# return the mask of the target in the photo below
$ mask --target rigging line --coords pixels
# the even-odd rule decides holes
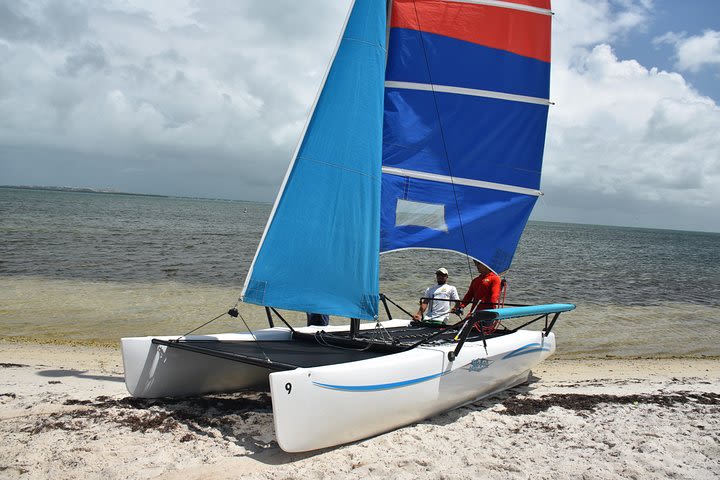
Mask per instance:
[[[432,93],[433,101],[436,112],[440,134],[448,168],[448,172],[451,180],[451,185],[459,222],[461,236],[465,253],[469,276],[471,281],[473,277],[472,269],[468,252],[467,241],[465,235],[463,222],[454,181],[454,177],[447,149],[447,146],[436,94],[427,52],[418,12],[417,6],[417,2],[414,0],[413,4],[421,42],[420,43],[422,47],[428,75],[429,82],[432,89]]]
[[[223,313],[188,332],[183,335],[182,335],[175,340],[181,340],[179,339],[185,337],[194,332],[200,329],[225,315],[229,313],[227,312],[223,312]]]
[[[342,350],[357,351],[365,351],[371,348],[371,344],[367,343],[364,347],[360,348],[343,347],[343,346],[333,344],[329,342],[325,339],[325,335],[328,333],[323,330],[314,333],[315,341],[320,345],[328,347]],[[332,336],[332,334],[329,335]]]
[[[393,337],[382,324],[380,321],[377,321],[375,326],[372,331],[371,336],[381,342],[388,343],[393,343]]]
[[[186,337],[190,334],[200,329],[221,317],[226,314],[230,315],[234,317],[239,317],[245,325],[249,333],[250,333],[261,352],[265,357],[268,362],[273,363],[271,359],[268,356],[263,350],[260,344],[254,333],[250,328],[242,316],[237,309],[238,303],[236,303],[235,306],[228,311],[223,313],[199,326],[183,335],[178,338],[174,341],[179,342],[181,338]]]
[[[261,343],[257,338],[254,333],[250,328],[245,320],[242,315],[238,313],[238,315],[253,338],[254,342],[257,346],[258,348],[265,358],[269,363],[274,363],[264,351],[262,348]]]
[[[402,311],[404,313],[410,317],[412,317],[412,314],[410,313],[402,307],[386,296],[385,295],[385,299],[391,303],[396,307]]]

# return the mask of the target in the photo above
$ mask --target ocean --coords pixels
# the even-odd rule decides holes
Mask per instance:
[[[0,338],[116,345],[122,336],[184,334],[234,306],[272,206],[268,204],[234,201],[4,188],[0,192]],[[578,305],[575,311],[561,315],[556,327],[559,357],[685,357],[720,356],[720,234],[541,222],[530,222],[522,238],[511,269],[504,275],[508,282],[507,302],[519,304],[568,302]],[[434,282],[434,271],[442,265],[450,271],[449,282],[465,293],[473,272],[464,256],[447,252],[403,251],[381,256],[381,292],[411,312],[425,288]],[[241,304],[242,321],[225,315],[198,332],[244,331],[243,319],[252,329],[267,325],[263,308]],[[286,317],[297,326],[304,322],[304,314],[289,312]]]

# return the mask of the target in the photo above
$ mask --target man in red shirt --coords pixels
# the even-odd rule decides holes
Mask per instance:
[[[467,292],[461,302],[460,308],[465,308],[466,305],[473,304],[470,313],[477,309],[480,310],[497,308],[501,291],[501,280],[499,276],[482,263],[474,260],[475,265],[480,275],[473,279]]]

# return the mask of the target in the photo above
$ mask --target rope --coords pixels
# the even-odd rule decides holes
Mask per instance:
[[[234,309],[236,313],[237,311],[237,303],[234,308],[229,310],[228,312],[224,312],[216,317],[210,320],[190,331],[181,336],[176,339],[178,341],[182,338],[187,336],[192,333],[202,328],[216,320],[227,314],[232,315],[231,313]]]
[[[391,303],[400,310],[407,315],[412,318],[413,315],[407,311],[402,307],[389,298],[390,297],[385,296],[385,299]]]
[[[384,326],[378,321],[376,323],[371,335],[374,340],[384,343],[388,343],[390,344],[394,343],[394,339]]]
[[[342,350],[357,351],[365,351],[371,348],[371,343],[367,343],[365,347],[361,348],[357,348],[345,347],[338,345],[332,344],[325,340],[324,335],[327,333],[321,330],[315,333],[314,336],[316,342],[321,345]]]
[[[273,363],[271,359],[269,357],[264,351],[261,346],[261,343],[257,338],[244,319],[242,315],[238,312],[238,316],[242,321],[246,328],[253,338],[255,343],[265,358],[269,363]]]
[[[239,312],[237,307],[239,303],[236,303],[234,307],[201,325],[179,337],[174,341],[179,342],[181,338],[186,337],[192,333],[206,326],[225,315],[228,315],[235,318],[238,317],[240,318],[248,331],[250,333],[259,349],[265,358],[269,363],[273,363],[269,357],[264,351],[261,346],[261,342],[257,338],[243,317]]]

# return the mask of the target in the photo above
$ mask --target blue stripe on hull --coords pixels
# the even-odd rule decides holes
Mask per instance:
[[[397,382],[383,384],[367,385],[336,385],[313,382],[314,385],[325,388],[334,390],[360,392],[365,392],[386,390],[404,387],[421,383],[437,378],[452,372],[448,371],[423,377]]]
[[[539,343],[532,343],[519,348],[507,354],[503,358],[503,360],[506,359],[519,356],[537,352],[544,351],[550,351],[550,347],[543,346]]]
[[[491,48],[439,35],[427,33],[423,33],[424,49],[417,31],[393,28],[390,35],[389,48],[394,54],[388,58],[386,80],[425,83],[431,83],[427,66],[429,62],[432,73],[432,83],[436,84],[501,92],[549,99],[550,64],[542,61],[501,50]]]
[[[340,391],[353,392],[369,392],[387,390],[401,388],[429,381],[455,372],[460,370],[449,370],[447,371],[422,377],[395,382],[379,384],[363,385],[346,385],[330,384],[318,382],[311,382],[316,386],[323,388]],[[540,351],[550,351],[549,347],[544,347],[539,343],[532,343],[519,348],[505,355],[502,359],[506,359]],[[483,370],[488,367],[494,362],[491,361]],[[470,371],[476,371],[471,369],[471,363],[466,366],[470,367]],[[461,369],[467,371],[465,367]]]

